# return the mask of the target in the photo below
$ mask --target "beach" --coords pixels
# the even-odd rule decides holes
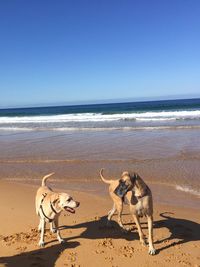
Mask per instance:
[[[139,131],[135,132],[113,131],[83,132],[77,131],[57,133],[47,132],[28,132],[5,133],[1,135],[1,154],[0,209],[2,217],[0,230],[1,254],[0,262],[2,266],[103,266],[143,266],[200,266],[199,250],[200,246],[200,231],[198,184],[199,158],[197,143],[198,131],[194,130],[175,130],[170,133],[165,131]],[[105,177],[117,179],[123,170],[132,170],[138,172],[150,187],[153,193],[154,205],[154,237],[157,254],[153,256],[148,255],[148,249],[140,245],[136,228],[126,205],[122,217],[127,228],[132,230],[127,233],[122,233],[116,222],[116,216],[113,217],[113,228],[106,228],[106,216],[112,205],[107,186],[99,179],[99,171],[101,167],[105,167]],[[35,212],[34,201],[37,188],[40,184],[42,176],[53,171],[56,173],[48,181],[49,185],[57,191],[69,192],[81,204],[74,215],[63,213],[60,220],[61,233],[67,243],[60,246],[55,236],[47,231],[45,239],[46,244],[44,249],[38,247],[39,235],[37,231],[38,218]],[[146,220],[142,218],[142,226],[147,236],[147,227]],[[190,188],[197,186],[196,191]]]
[[[59,115],[25,114],[30,111],[25,110],[23,115],[15,112],[9,116],[5,110],[4,115],[0,117],[0,211],[1,215],[0,232],[0,266],[68,266],[72,267],[85,266],[111,266],[116,267],[127,266],[200,266],[199,250],[200,246],[200,220],[199,216],[200,190],[200,180],[199,176],[200,168],[199,119],[198,110],[174,111],[157,111],[153,113],[148,110],[141,113],[124,113],[112,114],[105,118],[104,114],[84,113]],[[157,252],[155,256],[148,255],[148,248],[140,245],[136,227],[129,213],[129,208],[125,204],[122,219],[129,231],[123,234],[116,222],[116,214],[113,218],[111,229],[106,227],[106,217],[108,212],[112,207],[112,202],[108,193],[108,186],[100,180],[99,174],[100,168],[105,168],[104,172],[106,179],[119,179],[124,170],[138,173],[152,190],[154,205],[154,241]],[[61,235],[66,241],[64,245],[59,244],[55,235],[46,230],[45,239],[45,248],[38,248],[39,235],[37,230],[38,218],[35,212],[35,195],[43,176],[52,172],[56,173],[48,179],[48,184],[57,192],[67,192],[82,204],[73,215],[66,212],[62,213],[60,220]],[[146,235],[148,231],[145,218],[142,218],[142,226]]]
[[[0,198],[0,267],[200,267],[200,48],[200,1],[79,1],[45,1],[0,1]]]
[[[138,235],[127,207],[124,210],[123,221],[128,229],[132,231],[123,234],[115,222],[116,217],[113,218],[112,228],[106,228],[106,216],[107,212],[111,207],[112,203],[109,197],[103,197],[84,193],[68,191],[73,197],[82,203],[74,215],[62,213],[60,220],[61,235],[65,239],[66,243],[62,245],[58,243],[55,234],[50,234],[47,229],[45,236],[46,248],[38,248],[39,235],[37,231],[38,218],[35,214],[34,205],[34,199],[36,190],[36,186],[18,184],[1,181],[0,184],[1,222],[0,241],[1,249],[0,266],[14,266],[18,267],[25,266],[100,266],[164,266],[200,266],[200,258],[199,254],[200,244],[200,226],[199,211],[192,209],[188,209],[155,203],[154,208],[154,240],[157,251],[157,255],[153,256],[148,255],[148,248],[141,246],[138,239]],[[147,226],[146,221],[142,218],[142,224],[145,234],[147,234]]]

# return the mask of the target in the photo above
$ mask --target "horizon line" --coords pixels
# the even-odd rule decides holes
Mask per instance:
[[[44,103],[29,105],[20,105],[4,107],[0,107],[0,110],[7,109],[21,109],[25,108],[29,109],[34,108],[42,108],[55,107],[74,106],[91,105],[95,105],[118,104],[129,103],[148,102],[166,101],[181,100],[185,100],[200,99],[200,95],[193,96],[189,95],[180,96],[176,95],[178,96],[155,97],[150,97],[132,98],[128,98],[112,99],[96,100],[76,101],[72,101],[64,103]]]

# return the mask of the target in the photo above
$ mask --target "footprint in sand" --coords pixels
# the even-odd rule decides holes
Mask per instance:
[[[103,239],[103,240],[98,242],[98,246],[101,246],[106,248],[113,249],[114,247],[113,242],[111,238],[107,238]]]
[[[119,249],[119,253],[124,257],[127,257],[132,258],[135,252],[135,251],[134,247],[128,246],[124,246]]]

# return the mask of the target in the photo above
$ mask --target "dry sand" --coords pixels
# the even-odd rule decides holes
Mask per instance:
[[[123,220],[127,227],[132,230],[127,233],[122,233],[115,222],[116,217],[113,217],[113,227],[109,229],[105,227],[106,221],[106,215],[112,204],[109,196],[105,197],[98,196],[77,192],[69,192],[75,199],[81,202],[80,208],[73,214],[64,213],[61,215],[60,222],[61,233],[66,242],[64,245],[60,245],[56,239],[56,236],[46,231],[45,239],[46,243],[45,248],[39,248],[38,245],[39,236],[37,230],[38,218],[35,213],[34,204],[35,193],[37,188],[34,186],[17,184],[0,181],[0,212],[1,216],[0,229],[0,266],[22,267],[25,266],[68,266],[72,267],[85,266],[91,267],[106,266],[120,267],[133,266],[191,266],[195,267],[200,266],[200,221],[199,210],[184,209],[163,205],[154,204],[154,237],[157,254],[153,256],[148,255],[148,249],[140,245],[137,233],[127,207],[124,210]],[[142,225],[147,235],[147,226],[145,220],[142,220]],[[165,218],[159,214],[166,212],[164,216],[169,216]]]

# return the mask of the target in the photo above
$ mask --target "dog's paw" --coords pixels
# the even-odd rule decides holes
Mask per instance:
[[[44,247],[45,246],[44,241],[39,241],[39,247]]]
[[[63,239],[61,239],[59,240],[60,244],[64,244],[65,242],[65,240]]]
[[[51,228],[51,233],[55,234],[57,231],[54,227],[52,230]]]
[[[147,242],[145,238],[141,239],[140,240],[141,245],[146,247],[147,246]]]
[[[153,248],[149,248],[149,255],[155,255],[156,254],[156,250]]]

